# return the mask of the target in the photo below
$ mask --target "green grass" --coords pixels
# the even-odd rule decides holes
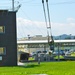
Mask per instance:
[[[25,66],[18,66],[14,67],[16,66],[12,67],[0,67],[0,75],[27,75],[40,74],[54,75],[75,75],[75,61],[68,61],[64,62],[43,62],[39,64],[41,65],[39,65],[36,63],[25,64],[27,65]]]
[[[75,56],[75,52],[74,52],[70,54],[72,55],[70,56]]]
[[[34,60],[34,58],[33,57],[29,57],[29,60]]]
[[[64,59],[64,56],[60,55],[59,57],[60,59]],[[54,59],[58,59],[58,56],[55,56]]]

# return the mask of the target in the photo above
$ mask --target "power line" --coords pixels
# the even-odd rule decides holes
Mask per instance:
[[[38,30],[39,32],[40,30],[40,33],[44,34],[41,29],[38,28],[36,24],[36,23],[31,20],[30,17],[28,17],[26,13],[21,9],[24,15],[25,13],[26,15],[31,22],[35,25],[36,25],[36,27]],[[33,33],[34,33],[34,32],[33,31]]]
[[[53,3],[49,3],[49,5],[55,5],[68,4],[75,4],[75,1],[64,1],[66,2],[61,2]],[[16,2],[27,3],[28,4],[35,1],[36,0],[27,0],[29,1],[20,0],[22,1],[18,0],[13,1]],[[13,0],[4,1],[6,0],[0,2],[2,5],[2,3],[6,4],[7,3],[11,3],[12,1]],[[37,3],[39,6],[39,3],[35,2],[34,4],[36,5]]]
[[[20,33],[24,35],[22,36],[25,36],[25,33],[24,28],[20,20],[19,19],[20,26],[21,24],[20,28],[19,28],[22,33]]]
[[[20,29],[19,29],[17,25],[17,37],[19,35],[20,37],[24,37],[23,36]]]
[[[21,31],[23,33],[20,33],[24,36],[21,37],[25,37],[26,34],[25,31],[26,33],[25,29],[29,31],[31,31],[29,32],[34,34],[34,32],[33,32],[28,28],[30,27],[26,27],[24,23],[23,25],[21,19],[19,22],[21,26],[20,26],[19,30],[20,29],[19,33]],[[23,28],[23,26],[24,26],[24,27]]]
[[[21,4],[25,4],[26,3],[25,7],[26,5],[27,7],[32,6],[41,6],[41,4],[40,3],[36,3],[36,2],[32,4],[28,4],[35,1],[33,0],[25,1],[21,0],[23,1],[17,0],[15,0],[14,4],[15,3],[21,2],[19,3]],[[66,1],[68,2],[63,2],[53,3],[49,3],[49,6],[54,5],[62,5],[71,4],[75,4],[75,1]],[[13,3],[9,0],[8,2],[6,1],[1,1],[0,4],[0,8],[2,6],[3,7],[10,6],[11,3]]]
[[[30,0],[26,1],[21,1],[24,3],[30,3],[36,1],[34,0]]]
[[[67,2],[63,2],[53,3],[49,3],[49,5],[58,5],[61,4],[59,5],[64,4],[75,4],[75,1],[65,1]],[[34,2],[34,0],[29,1],[25,2],[27,1],[20,1],[23,3],[27,3]],[[39,3],[34,3],[35,5],[38,4],[39,6]]]
[[[64,2],[52,3],[49,5],[56,5],[67,4],[75,4],[75,1],[67,1],[69,2]]]

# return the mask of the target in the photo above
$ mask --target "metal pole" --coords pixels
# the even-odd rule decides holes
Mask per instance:
[[[38,63],[40,66],[40,54],[38,52]]]
[[[12,0],[12,11],[14,11],[14,0]]]
[[[59,47],[60,44],[58,42],[58,62],[60,59]]]

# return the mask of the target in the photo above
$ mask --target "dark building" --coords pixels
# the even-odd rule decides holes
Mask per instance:
[[[15,11],[1,10],[0,11],[0,66],[16,66],[17,64],[17,43],[16,30],[16,12]]]

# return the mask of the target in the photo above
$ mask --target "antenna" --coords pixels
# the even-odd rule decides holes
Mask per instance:
[[[17,13],[18,11],[21,6],[21,4],[17,6],[15,10]]]
[[[12,0],[12,11],[14,11],[14,0]]]
[[[15,9],[14,4],[14,0],[12,0],[12,11],[16,11],[17,12],[21,6],[21,4],[19,4]],[[19,2],[18,1],[18,3],[19,3]]]

